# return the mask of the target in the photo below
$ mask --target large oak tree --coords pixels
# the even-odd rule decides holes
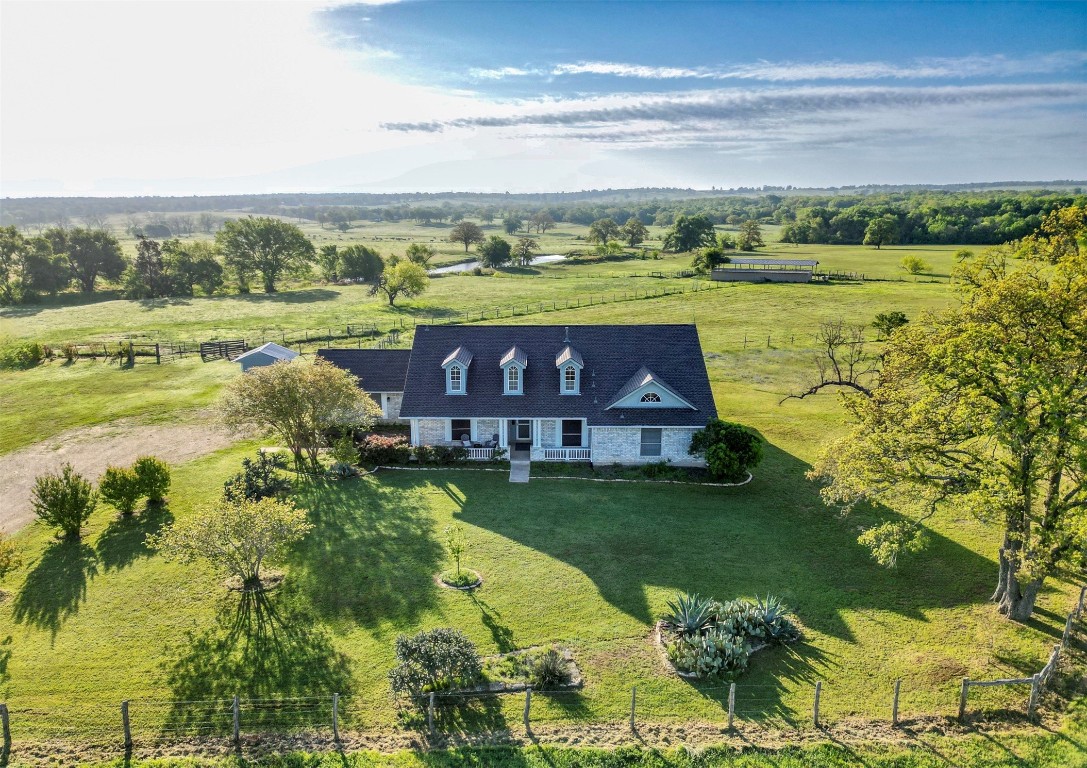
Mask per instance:
[[[267,217],[248,217],[227,222],[216,236],[216,243],[225,260],[226,265],[234,270],[241,289],[246,290],[249,278],[255,273],[261,275],[265,292],[275,292],[277,281],[286,274],[305,274],[315,256],[313,244],[298,227],[278,219]]]
[[[1087,253],[1081,228],[1076,245],[1035,243],[1034,251],[1045,257],[1012,267],[1005,249],[991,251],[958,268],[963,303],[943,313],[926,315],[894,331],[882,355],[882,367],[872,388],[858,388],[844,400],[856,423],[849,434],[829,445],[809,475],[823,482],[824,501],[849,507],[863,501],[889,505],[906,516],[865,531],[861,539],[883,563],[893,563],[899,552],[920,549],[921,521],[948,511],[969,512],[990,523],[1001,537],[997,582],[993,597],[1003,614],[1022,622],[1030,617],[1043,582],[1063,567],[1081,562],[1087,541]],[[827,377],[809,393],[836,382]]]

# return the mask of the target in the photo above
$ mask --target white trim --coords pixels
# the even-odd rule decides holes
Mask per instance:
[[[410,427],[410,441],[413,446],[419,446],[419,432],[418,419],[409,419]]]

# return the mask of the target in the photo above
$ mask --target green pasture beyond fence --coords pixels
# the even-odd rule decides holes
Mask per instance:
[[[619,725],[636,733],[640,725],[685,723],[694,720],[724,728],[759,728],[783,730],[817,729],[858,714],[840,707],[834,687],[818,680],[799,686],[808,705],[800,708],[783,704],[781,684],[745,684],[742,679],[736,682],[690,680],[685,691],[630,686],[628,700],[617,700],[613,693],[601,694],[590,687],[544,690],[433,692],[414,699],[389,696],[381,700],[320,690],[306,696],[209,698],[205,700],[133,699],[122,701],[70,702],[61,698],[22,700],[14,708],[0,703],[0,714],[5,750],[11,752],[14,744],[58,740],[116,745],[119,749],[201,738],[229,739],[237,743],[249,736],[307,734],[338,740],[343,732],[365,733],[375,712],[385,709],[399,709],[398,729],[426,736],[491,734],[543,726]],[[968,721],[974,718],[1023,720],[1035,717],[1063,652],[1081,628],[1087,589],[1084,585],[1066,621],[1063,634],[1043,669],[1026,679],[948,682],[937,690],[947,705],[936,711],[914,703],[913,694],[930,692],[912,688],[899,679],[885,681],[883,701],[873,700],[866,718],[896,726],[934,717]],[[690,713],[698,705],[698,717]]]
[[[54,355],[78,358],[104,359],[129,363],[146,362],[164,363],[201,353],[201,345],[213,342],[241,342],[247,350],[271,341],[301,352],[329,346],[334,342],[342,342],[341,346],[395,347],[401,343],[400,335],[421,325],[466,324],[588,308],[621,302],[648,300],[723,289],[732,283],[696,280],[689,286],[651,288],[619,292],[587,294],[569,299],[508,304],[491,304],[465,309],[450,309],[429,315],[401,318],[387,326],[371,322],[291,331],[272,329],[253,330],[238,338],[184,339],[156,338],[148,334],[134,334],[111,340],[88,340],[52,347]],[[795,344],[798,336],[794,334],[768,335],[764,338],[745,335],[736,342],[744,348]],[[652,272],[649,276],[669,276]],[[798,337],[807,342],[808,334]]]

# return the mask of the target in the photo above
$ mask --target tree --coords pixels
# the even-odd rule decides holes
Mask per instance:
[[[1038,231],[1025,238],[1019,243],[1018,255],[1045,260],[1054,263],[1069,255],[1077,255],[1087,250],[1087,206],[1071,205],[1052,210],[1043,221]]]
[[[47,525],[58,528],[68,538],[79,540],[82,526],[86,523],[97,504],[98,496],[90,482],[74,471],[71,464],[66,463],[59,474],[48,474],[36,477],[33,488],[31,504],[37,518]]]
[[[522,220],[520,216],[513,214],[511,214],[504,218],[503,223],[504,230],[507,235],[512,235],[520,229],[522,225]]]
[[[99,483],[99,494],[102,499],[116,508],[123,515],[131,515],[141,494],[140,481],[133,469],[113,466],[108,466]]]
[[[495,235],[491,235],[484,243],[479,246],[480,261],[481,265],[485,267],[496,268],[502,266],[510,261],[512,251],[510,243],[502,237]]]
[[[645,225],[636,217],[632,216],[626,221],[621,230],[621,234],[624,241],[632,248],[646,240],[649,236],[649,232]]]
[[[424,267],[409,261],[401,261],[385,270],[377,279],[370,292],[374,294],[380,291],[387,297],[390,306],[395,306],[395,299],[399,296],[410,298],[420,295],[429,287],[429,278]]]
[[[920,257],[911,253],[901,258],[900,266],[911,275],[921,274],[927,271],[932,267]]]
[[[919,549],[923,520],[950,509],[956,517],[966,511],[997,524],[1002,533],[996,588],[992,597],[1004,614],[1022,622],[1030,617],[1043,582],[1063,567],[1081,561],[1087,541],[1087,257],[1082,253],[1064,253],[1054,266],[1038,258],[1015,270],[1008,269],[1006,251],[991,251],[957,269],[963,295],[962,305],[937,315],[927,315],[900,328],[887,343],[877,384],[868,392],[848,397],[845,402],[855,424],[849,435],[828,445],[809,476],[823,483],[823,500],[849,508],[861,501],[889,505],[906,518],[869,529],[861,538],[880,562],[891,564],[900,552]]]
[[[222,420],[229,428],[239,431],[254,429],[277,435],[292,452],[297,470],[301,471],[307,464],[310,470],[319,471],[318,453],[324,444],[324,435],[331,430],[351,427],[368,428],[381,410],[367,394],[358,388],[356,376],[318,358],[313,364],[283,363],[252,369],[247,375],[236,378],[229,385],[219,405]]]
[[[513,247],[513,253],[522,266],[530,266],[534,254],[539,248],[537,241],[528,237],[520,237],[517,242]]]
[[[618,239],[621,230],[618,224],[610,218],[602,218],[595,221],[589,226],[588,240],[595,243],[606,244],[608,241]]]
[[[301,275],[306,273],[315,255],[313,244],[297,226],[271,217],[247,217],[227,222],[216,235],[216,244],[224,256],[227,265],[233,268],[239,279],[239,287],[247,286],[249,276],[260,273],[266,293],[275,293],[277,281],[285,275]]]
[[[255,501],[264,498],[285,496],[292,488],[292,482],[281,473],[287,468],[287,460],[280,452],[259,450],[255,461],[247,457],[242,460],[242,472],[235,474],[224,483],[223,497],[226,501],[235,503],[245,500]]]
[[[708,272],[724,263],[728,263],[729,259],[720,248],[714,246],[700,249],[692,261],[692,267],[699,272]]]
[[[124,278],[125,294],[127,298],[139,299],[156,298],[169,295],[164,275],[162,249],[159,242],[139,234],[136,243],[137,256],[131,267],[126,272]]]
[[[339,253],[339,265],[338,270],[339,278],[367,282],[373,282],[379,278],[385,268],[385,264],[380,255],[374,249],[358,244],[344,247]]]
[[[494,209],[488,207],[483,209],[479,213],[479,217],[482,223],[489,225],[493,223],[496,215]]]
[[[207,295],[211,295],[221,288],[223,283],[223,268],[217,259],[214,245],[210,242],[200,241],[183,242],[174,238],[163,243],[161,248],[163,281],[167,287],[168,295],[175,296],[192,296],[195,292],[195,287],[199,287]]]
[[[0,227],[0,305],[13,305],[33,300],[39,290],[52,294],[63,288],[72,279],[68,264],[64,257],[53,253],[50,241],[42,237],[27,239],[14,226]]]
[[[533,217],[532,221],[536,228],[537,234],[543,234],[557,225],[552,215],[547,211],[538,211]]]
[[[762,439],[754,432],[741,425],[712,418],[705,428],[694,433],[689,449],[691,455],[705,457],[709,471],[714,478],[730,482],[740,482],[746,478],[750,470],[760,463],[762,456]]]
[[[446,547],[450,555],[454,559],[456,566],[456,573],[457,577],[461,577],[461,560],[467,546],[463,530],[460,526],[452,525],[446,527],[444,531],[446,539]]]
[[[483,242],[485,237],[481,227],[473,222],[465,221],[461,221],[451,230],[448,238],[450,242],[456,242],[463,243],[466,254],[470,245]]]
[[[739,232],[736,238],[736,243],[739,250],[749,252],[765,245],[763,240],[760,226],[756,220],[746,220],[741,224]]]
[[[475,646],[462,631],[451,628],[437,628],[422,631],[413,636],[399,635],[396,640],[395,649],[398,664],[389,674],[391,687],[394,692],[419,697],[425,690],[439,690],[461,684],[471,684],[478,680],[482,672],[482,663]]]
[[[294,506],[293,502],[266,497],[257,501],[221,502],[165,527],[160,533],[147,537],[148,544],[166,558],[188,563],[203,560],[211,564],[215,569],[237,578],[248,592],[263,589],[261,578],[263,567],[283,564],[292,545],[301,540],[313,527],[307,520],[305,511]]]
[[[898,230],[897,221],[894,216],[887,214],[871,220],[865,230],[863,244],[876,246],[877,251],[883,245],[888,245],[896,243],[898,239]]]
[[[81,289],[84,293],[94,293],[97,280],[100,276],[110,280],[118,280],[127,266],[127,262],[116,239],[109,232],[78,228],[69,230],[54,228],[46,231],[45,236],[51,243],[53,252],[65,254],[74,279],[79,281]]]
[[[429,265],[430,260],[437,254],[436,250],[430,246],[422,243],[412,243],[407,247],[406,255],[408,260],[425,268]]]
[[[664,240],[664,249],[676,252],[685,252],[692,251],[700,247],[714,244],[716,239],[715,232],[712,222],[704,215],[699,214],[695,216],[680,215],[675,218],[673,226],[666,234]]]
[[[338,246],[334,244],[329,244],[321,247],[317,252],[316,259],[319,270],[323,279],[330,282],[335,282],[338,278],[338,271],[340,263],[340,258]]]
[[[169,466],[161,460],[152,456],[142,456],[137,458],[133,465],[132,470],[135,474],[139,485],[140,494],[148,498],[149,503],[160,504],[165,500],[165,495],[170,486],[171,478]]]
[[[894,330],[904,325],[909,321],[907,317],[902,311],[893,311],[885,313],[878,313],[873,321],[872,325],[877,331],[881,337],[889,337]]]

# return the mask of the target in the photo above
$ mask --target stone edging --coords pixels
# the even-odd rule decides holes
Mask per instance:
[[[465,570],[475,574],[478,578],[473,584],[462,586],[458,586],[445,582],[440,572],[434,575],[434,580],[440,587],[459,591],[470,592],[482,586],[483,582],[483,578],[479,572],[472,569],[465,568]]]
[[[644,479],[645,480],[618,478],[601,478],[569,476],[533,475],[532,480],[552,479],[565,480],[584,480],[598,482],[626,483],[671,484],[688,485],[704,487],[741,487],[753,481],[753,475],[749,472],[746,479],[738,483],[703,483],[688,481],[662,480]]]

